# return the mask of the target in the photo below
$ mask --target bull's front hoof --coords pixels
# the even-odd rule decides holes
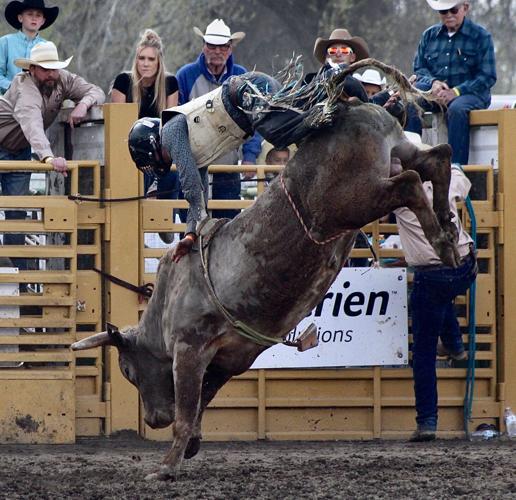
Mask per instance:
[[[167,467],[161,466],[158,472],[152,473],[144,477],[146,481],[176,481],[176,475]]]
[[[438,253],[439,256],[444,265],[450,267],[455,268],[460,265],[460,257],[458,253],[454,244],[450,244],[448,245],[443,245]]]
[[[198,437],[194,437],[189,440],[189,441],[184,453],[184,458],[186,459],[190,459],[194,457],[199,452],[201,439]]]

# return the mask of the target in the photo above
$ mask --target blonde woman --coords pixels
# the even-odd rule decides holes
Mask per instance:
[[[112,102],[120,103],[133,102],[138,103],[139,117],[160,117],[161,110],[177,105],[178,97],[178,85],[175,76],[166,73],[163,58],[162,42],[159,36],[152,30],[146,29],[138,43],[131,71],[120,73],[115,79],[112,90]]]
[[[147,29],[143,33],[137,45],[131,72],[122,72],[115,78],[111,93],[111,103],[127,103],[136,102],[138,106],[138,117],[154,117],[159,118],[162,110],[178,105],[178,84],[175,76],[167,73],[164,65],[162,43],[160,37],[152,29]],[[175,173],[171,173],[159,180],[158,190],[165,191],[176,189],[176,178]],[[145,193],[153,184],[154,178],[146,174],[144,180]]]

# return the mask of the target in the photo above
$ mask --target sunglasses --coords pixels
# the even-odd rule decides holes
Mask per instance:
[[[457,14],[460,9],[461,6],[459,5],[460,6],[455,6],[449,9],[445,9],[441,10],[438,11],[440,15],[444,15],[448,14],[448,12],[454,15]]]
[[[228,51],[231,47],[231,45],[230,43],[222,45],[211,44],[206,42],[205,44],[208,49],[211,50],[216,50],[217,48],[224,52]]]
[[[353,53],[353,49],[347,46],[344,46],[340,47],[328,47],[327,52],[328,55],[333,56],[339,53],[339,52],[343,55],[349,55]]]

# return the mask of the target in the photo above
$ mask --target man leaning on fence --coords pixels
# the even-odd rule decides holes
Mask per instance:
[[[17,59],[14,63],[25,71],[16,75],[9,89],[0,99],[0,160],[31,160],[31,151],[43,162],[51,164],[56,171],[63,172],[67,171],[67,164],[64,158],[54,156],[48,139],[44,131],[53,123],[59,112],[64,100],[69,99],[77,103],[70,115],[69,123],[72,127],[83,119],[92,105],[104,103],[105,95],[100,88],[87,82],[82,78],[65,70],[72,58],[60,62],[56,46],[51,42],[45,42],[35,46],[31,51],[29,59]],[[29,194],[30,172],[0,172],[1,195],[25,195]],[[24,245],[24,234],[5,234],[3,243],[7,245]],[[6,211],[6,219],[23,219],[26,215],[24,211]]]

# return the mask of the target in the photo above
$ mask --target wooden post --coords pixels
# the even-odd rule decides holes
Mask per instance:
[[[514,313],[516,309],[516,281],[510,278],[516,274],[516,134],[516,110],[508,109],[498,110],[499,117],[498,122],[499,180],[499,197],[498,202],[504,206],[497,208],[503,210],[503,226],[500,230],[503,236],[499,262],[499,309],[500,315],[499,344],[499,379],[501,384],[500,399],[504,401],[504,405],[516,409],[516,365],[514,361],[516,357],[516,317]]]
[[[137,104],[105,104],[104,108],[105,136],[105,198],[133,197],[138,195],[139,181],[138,172],[129,155],[127,138],[131,126],[137,118]],[[106,205],[105,246],[105,269],[112,275],[134,284],[139,284],[139,220],[138,201],[115,203]],[[106,433],[127,429],[139,431],[139,402],[137,390],[123,377],[119,369],[117,348],[108,348],[106,359],[108,378],[111,389],[110,399],[111,417],[111,429],[106,429]],[[139,319],[138,308],[138,298],[136,293],[106,281],[106,317],[109,322],[119,327],[137,324]]]

